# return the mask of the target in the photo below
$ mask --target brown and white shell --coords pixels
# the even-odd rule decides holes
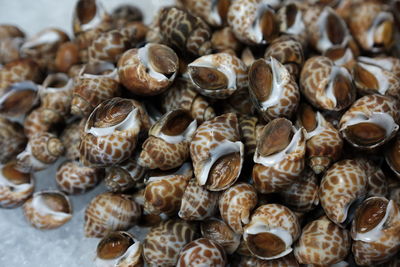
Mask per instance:
[[[72,66],[78,64],[80,60],[79,55],[79,48],[76,42],[70,41],[71,42],[67,42],[63,43],[59,46],[55,56],[54,63],[55,70],[61,72],[68,73],[68,72]]]
[[[328,218],[336,224],[340,226],[345,226],[352,220],[354,208],[364,199],[367,194],[367,187],[368,179],[366,171],[358,161],[351,159],[346,159],[335,163],[327,170],[321,181],[319,191],[319,196],[320,202]]]
[[[270,260],[263,260],[256,257],[248,256],[242,256],[239,263],[239,267],[255,267],[253,266],[260,267],[299,267],[299,265],[293,254],[294,253],[291,253],[281,258]]]
[[[31,81],[25,81],[21,82],[17,82],[12,84],[1,92],[0,93],[0,115],[10,117],[15,117],[19,116],[24,115],[30,111],[38,102],[39,98],[38,93],[38,86]]]
[[[178,267],[182,267],[191,266],[193,267],[198,266],[223,267],[227,265],[228,261],[223,247],[216,242],[212,240],[205,238],[200,238],[190,242],[185,246],[184,246],[180,253],[178,261],[176,265]]]
[[[62,132],[60,136],[60,139],[64,145],[65,149],[65,154],[64,156],[69,160],[78,160],[80,156],[79,146],[81,141],[81,136],[84,132],[84,126],[86,121],[83,117],[83,119],[75,121],[74,121],[66,126]]]
[[[396,133],[398,131],[400,118],[400,109],[399,102],[391,97],[376,94],[372,95],[368,95],[358,99],[353,104],[343,115],[340,120],[339,126],[340,132],[344,138],[354,147],[364,149],[372,149],[381,146],[390,140]]]
[[[73,21],[72,23],[74,35],[77,36],[82,33],[91,31],[92,30],[100,29],[104,30],[110,27],[112,22],[110,15],[106,11],[100,1],[96,0],[78,0],[74,8]]]
[[[279,22],[270,2],[274,2],[275,1],[259,0],[238,0],[232,2],[228,10],[227,19],[229,25],[232,29],[236,37],[242,42],[249,45],[256,45],[272,41],[279,34]]]
[[[192,224],[188,222],[180,220],[169,220],[159,223],[158,225],[151,228],[143,243],[143,256],[146,262],[151,266],[175,266],[178,260],[181,249],[188,243],[195,239],[196,233],[196,227]]]
[[[119,95],[119,87],[117,70],[113,64],[108,62],[89,62],[83,66],[79,72],[78,77],[75,79],[73,91],[71,107],[71,113],[81,117],[88,116],[96,106],[105,100]]]
[[[242,43],[236,38],[231,28],[229,27],[224,27],[224,28],[217,30],[214,31],[211,38],[212,48],[218,52],[237,53],[240,51],[242,47]],[[225,2],[227,1],[223,0],[219,2]]]
[[[342,153],[343,142],[338,130],[329,122],[325,118],[319,111],[315,111],[308,104],[301,104],[297,114],[297,125],[304,127],[307,132],[306,151],[306,157],[308,166],[317,174],[325,172],[328,167],[339,159]]]
[[[258,192],[265,193],[277,192],[286,189],[296,180],[300,177],[305,165],[306,139],[306,134],[304,128],[296,129],[289,120],[282,118],[278,118],[268,123],[262,130],[258,138],[256,150],[253,159],[255,163],[252,172],[252,177],[254,185]]]
[[[10,24],[2,24],[4,23],[0,24],[0,40],[17,37],[24,37],[25,35],[23,31],[17,26]]]
[[[349,231],[341,228],[328,219],[326,216],[320,218],[309,223],[302,229],[302,233],[297,244],[295,245],[294,254],[298,262],[302,264],[308,264],[328,266],[336,266],[335,264],[340,262],[346,258],[350,251],[351,245],[351,241]]]
[[[62,193],[58,191],[42,191],[36,193],[24,203],[23,210],[25,217],[30,224],[34,227],[40,229],[52,229],[57,228],[63,225],[69,221],[72,217],[72,209],[70,201],[67,196]]]
[[[376,163],[366,158],[357,158],[358,162],[362,165],[365,170],[367,174],[368,180],[367,197],[377,196],[378,197],[387,197],[389,193],[389,183],[385,174],[379,164]]]
[[[129,47],[129,43],[127,38],[117,30],[111,30],[111,31],[100,33],[96,38],[91,44],[88,49],[89,61],[105,61],[109,62],[116,63],[120,57]]]
[[[0,117],[0,163],[3,164],[9,161],[13,158],[18,154],[24,150],[27,140],[23,132],[23,128],[19,123],[15,122],[3,117]]]
[[[56,182],[59,189],[67,194],[80,194],[85,192],[95,187],[98,183],[101,177],[99,169],[84,166],[77,161],[64,161],[58,168],[56,174]]]
[[[308,59],[305,63],[300,76],[300,87],[301,91],[309,102],[315,107],[319,109],[334,111],[340,111],[350,106],[355,101],[355,88],[352,77],[348,70],[344,67],[335,65],[333,61],[327,57],[321,56],[315,56]]]
[[[61,141],[54,134],[48,133],[37,133],[30,138],[26,146],[24,151],[17,155],[17,169],[23,172],[34,172],[46,169],[60,157],[64,152],[64,146]]]
[[[113,193],[109,192],[105,192],[96,196],[96,197],[92,199],[86,208],[84,221],[85,219],[84,231],[86,237],[104,237],[109,231],[127,230],[135,224],[141,215],[141,208],[133,199],[131,195]]]
[[[215,1],[201,0],[177,0],[177,5],[182,8],[187,9],[191,13],[202,18],[206,22],[213,27],[219,27],[223,26],[226,22],[227,14],[231,0],[219,0]]]
[[[19,59],[8,63],[1,68],[0,69],[0,95],[2,95],[5,89],[12,84],[17,82],[30,81],[37,83],[41,82],[42,76],[40,69],[38,65],[34,60],[29,58]]]
[[[35,108],[26,116],[24,122],[23,121],[24,132],[25,136],[29,139],[31,139],[35,134],[49,132],[53,129],[52,125],[44,122],[41,115],[42,113],[42,109],[40,108]]]
[[[249,93],[254,106],[255,106],[259,113],[267,121],[280,117],[286,117],[290,118],[297,108],[300,98],[299,88],[298,87],[294,77],[289,72],[284,65],[271,56],[268,60],[261,59],[257,60],[250,66],[249,73]]]
[[[285,1],[279,9],[277,13],[277,17],[280,23],[279,26],[279,31],[282,35],[286,35],[294,38],[300,42],[304,49],[308,44],[308,36],[309,34],[306,27],[304,19],[306,8],[309,7],[301,1]]]
[[[258,199],[256,190],[252,185],[245,183],[239,183],[232,186],[222,193],[219,200],[219,209],[221,217],[230,227],[235,233],[239,234],[243,234],[243,230],[244,226],[248,224],[250,220],[250,215],[257,204]]]
[[[34,192],[34,180],[32,175],[28,173],[23,173],[17,170],[15,161],[10,161],[0,166],[0,208],[13,208],[18,206],[25,202]]]
[[[120,163],[128,159],[132,154],[136,146],[139,133],[149,124],[147,113],[141,103],[132,99],[125,99],[117,97],[106,100],[99,105],[93,110],[86,123],[80,146],[81,160],[84,165],[99,166],[109,166]]]
[[[128,232],[120,231],[115,231],[108,234],[101,239],[97,246],[96,255],[94,262],[96,267],[143,267],[143,260],[141,255],[143,250],[141,242]]]
[[[113,20],[114,25],[117,27],[133,21],[142,21],[143,19],[143,14],[141,10],[138,6],[131,4],[120,4],[113,10],[111,15]]]
[[[250,222],[245,227],[243,237],[251,253],[258,258],[266,260],[275,259],[288,255],[292,250],[292,244],[297,240],[300,235],[301,231],[300,225],[296,216],[291,210],[284,206],[279,204],[268,204],[258,207],[252,214]]]
[[[351,229],[351,236],[353,240],[352,249],[355,261],[359,265],[374,265],[388,261],[393,256],[400,251],[400,238],[399,234],[400,228],[400,216],[399,207],[394,201],[381,197],[370,197],[361,204],[357,210],[355,216]]]
[[[193,162],[194,172],[196,178],[199,185],[204,186],[209,190],[214,191],[220,191],[229,188],[238,178],[240,174],[243,162],[244,152],[244,146],[240,139],[238,121],[236,115],[232,113],[227,113],[204,122],[197,129],[193,137],[190,147],[191,158]]]
[[[188,74],[197,91],[204,96],[221,99],[224,99],[230,96],[236,91],[247,87],[248,83],[247,76],[247,69],[243,62],[236,56],[226,53],[216,53],[199,57],[188,65]]]
[[[6,64],[15,60],[17,60],[21,58],[21,56],[20,49],[24,41],[24,37],[8,37],[6,38],[0,38],[0,64]]]

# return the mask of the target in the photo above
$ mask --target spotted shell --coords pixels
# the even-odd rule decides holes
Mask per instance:
[[[272,121],[263,128],[257,143],[257,147],[253,159],[255,163],[252,172],[252,177],[254,185],[258,192],[265,193],[277,192],[285,189],[291,185],[295,180],[299,178],[304,168],[305,163],[306,141],[304,128],[297,129],[292,126],[291,122],[283,118],[279,118]],[[289,134],[287,137],[293,136],[286,140],[286,135],[281,133]],[[267,149],[269,145],[273,150]]]
[[[247,68],[241,60],[235,56],[227,53],[216,53],[199,57],[188,65],[188,74],[197,91],[204,96],[221,99],[224,99],[230,96],[236,91],[247,87],[248,83],[247,74]]]
[[[101,166],[108,166],[120,163],[129,158],[136,146],[138,135],[145,126],[149,124],[147,114],[142,105],[138,101],[131,99],[125,99],[116,97],[107,100],[103,102],[95,108],[89,117],[86,123],[80,146],[81,157],[80,158],[84,165]]]
[[[79,63],[80,58],[79,57],[79,49],[78,45],[74,42],[70,41],[71,42],[67,42],[63,43],[59,46],[55,56],[55,61],[54,63],[56,71],[67,73],[72,66]]]
[[[299,265],[297,261],[293,255],[293,253],[292,253],[278,259],[268,260],[263,260],[256,257],[246,256],[242,256],[239,265],[241,267],[255,267],[253,266],[260,267],[299,267]]]
[[[111,15],[113,20],[114,25],[118,27],[119,26],[134,21],[142,21],[143,19],[143,14],[140,8],[135,5],[129,4],[121,4],[116,7],[113,11]]]
[[[238,178],[240,174],[243,162],[244,146],[240,139],[238,123],[236,115],[232,113],[227,113],[205,122],[198,127],[193,137],[190,147],[191,158],[193,162],[194,172],[196,178],[199,185],[204,186],[209,190],[214,191],[220,191],[229,188]]]
[[[42,109],[40,108],[34,108],[25,118],[24,123],[23,128],[24,126],[24,133],[27,138],[31,139],[35,134],[48,132],[52,129],[52,125],[44,122],[41,115],[42,113]]]
[[[267,121],[280,117],[291,117],[298,105],[300,97],[299,89],[293,77],[285,67],[279,61],[272,57],[267,60],[261,59],[257,60],[250,66],[249,73],[249,91],[251,99],[258,112]]]
[[[134,201],[132,196],[129,195],[107,192],[98,195],[90,201],[85,211],[85,220],[84,231],[86,237],[104,237],[109,231],[126,230],[133,226],[137,221],[141,214],[140,206]]]
[[[23,31],[18,27],[14,25],[8,24],[0,24],[0,40],[17,37],[24,37],[25,35]]]
[[[328,218],[336,224],[340,226],[344,226],[351,221],[353,215],[351,210],[367,195],[367,184],[368,180],[366,171],[360,163],[356,160],[346,159],[347,160],[342,160],[333,164],[326,172],[320,183],[319,194],[320,202]]]
[[[251,253],[258,258],[266,260],[275,259],[288,255],[293,250],[291,246],[298,238],[301,232],[300,225],[295,214],[286,207],[278,204],[268,204],[258,207],[252,214],[250,222],[245,227],[243,237]]]
[[[287,35],[294,38],[300,42],[304,49],[308,44],[308,38],[309,34],[304,20],[305,13],[308,6],[302,2],[298,1],[287,1],[280,7],[277,13],[277,17],[280,22],[279,26],[279,30],[282,35]]]
[[[64,152],[64,147],[62,143],[54,134],[48,133],[37,133],[29,139],[28,143],[24,151],[17,155],[17,169],[23,172],[28,172],[44,170],[57,160]]]
[[[223,0],[219,0],[212,2],[205,0],[195,1],[197,0],[179,0],[177,2],[178,6],[187,9],[191,13],[202,18],[206,22],[213,27],[219,27],[223,26],[226,22],[226,18],[229,6],[231,1]]]
[[[254,153],[256,149],[257,141],[257,129],[264,126],[261,126],[260,121],[257,117],[253,116],[245,115],[241,115],[243,116],[239,116],[239,123],[240,131],[242,138],[242,140],[245,146],[245,150],[246,156],[253,157]]]
[[[18,153],[22,152],[25,147],[27,140],[23,132],[22,126],[16,122],[13,122],[5,118],[0,117],[0,148],[1,146],[0,155],[0,163],[3,164],[7,162],[17,155]]]
[[[60,136],[60,139],[64,145],[65,149],[65,157],[69,160],[78,160],[80,156],[79,146],[81,141],[81,136],[83,133],[85,121],[85,119],[81,119],[80,121],[75,121],[67,125],[63,131]]]
[[[249,223],[250,214],[255,207],[257,203],[257,193],[253,186],[249,184],[243,183],[239,183],[232,186],[222,193],[219,200],[219,209],[221,217],[231,228],[234,232],[239,234],[243,234],[243,227]]]
[[[129,44],[127,39],[117,30],[112,30],[107,32],[99,34],[95,40],[91,44],[88,49],[89,61],[106,61],[116,63],[121,55],[129,48]]]
[[[15,60],[17,60],[21,58],[21,56],[20,49],[24,41],[24,38],[20,37],[10,37],[8,38],[0,39],[0,64],[6,64]]]
[[[358,158],[357,161],[362,165],[364,170],[366,171],[368,179],[367,197],[376,196],[381,197],[385,197],[388,195],[389,191],[389,186],[386,175],[385,174],[382,170],[382,169],[378,164],[373,162],[372,160],[368,160],[367,158]]]
[[[227,19],[229,25],[232,29],[236,37],[245,44],[252,45],[263,44],[261,43],[269,42],[277,37],[279,25],[276,14],[270,5],[270,1],[262,0],[239,0],[232,2],[228,10]]]
[[[15,168],[16,162],[14,161],[10,161],[0,166],[0,207],[5,208],[13,208],[18,206],[25,202],[34,192],[34,180],[32,175],[27,173],[23,173],[19,171]]]
[[[242,47],[242,43],[236,38],[231,28],[229,27],[224,27],[223,29],[217,30],[214,31],[211,38],[212,48],[217,51],[220,52],[228,52],[228,51],[236,53],[239,52]],[[225,2],[227,1],[223,0],[219,2]]]
[[[151,228],[149,233],[147,234],[143,244],[143,255],[146,261],[149,265],[166,266],[175,266],[178,260],[179,254],[182,248],[188,243],[195,239],[196,229],[193,224],[180,220],[167,220]]]
[[[355,88],[352,77],[348,70],[341,66],[336,66],[332,60],[323,56],[315,56],[308,59],[305,63],[300,76],[300,87],[301,91],[309,102],[316,108],[333,111],[339,111],[344,109],[351,105],[355,99]]]
[[[24,203],[23,208],[23,212],[28,222],[34,227],[40,229],[52,229],[57,228],[63,225],[69,221],[72,217],[72,208],[69,200],[67,196],[62,193],[58,191],[42,191],[36,193]]]
[[[38,86],[34,83],[30,81],[26,81],[22,82],[17,82],[10,85],[9,87],[5,88],[2,94],[0,92],[0,115],[11,117],[15,117],[23,115],[27,113],[37,104],[39,99],[38,94]]]
[[[327,265],[331,266],[345,259],[349,252],[350,252],[351,242],[349,231],[341,228],[332,222],[325,216],[320,218],[309,223],[303,228],[302,233],[297,244],[295,245],[294,254],[298,262],[302,264]]]
[[[78,75],[75,81],[73,91],[71,107],[71,113],[81,117],[89,115],[95,107],[103,101],[113,97],[119,95],[119,87],[117,75],[117,70],[112,63],[104,62],[91,62],[83,66]]]
[[[78,161],[64,161],[58,168],[56,174],[56,182],[59,189],[64,192],[68,194],[78,194],[83,193],[91,189],[96,186],[100,179],[100,173],[97,169],[89,167],[82,166]]]
[[[3,94],[4,90],[13,83],[25,81],[31,81],[37,83],[41,81],[41,73],[38,64],[32,59],[27,58],[25,59],[19,59],[8,63],[1,68],[0,69],[0,95]]]
[[[73,25],[73,31],[76,37],[81,33],[86,32],[100,28],[101,29],[105,29],[111,27],[111,18],[102,5],[100,1],[96,0],[79,0],[76,4],[74,9],[73,20],[72,27]]]
[[[387,261],[394,255],[399,252],[400,248],[399,244],[400,238],[398,234],[400,230],[400,218],[399,207],[394,201],[381,197],[370,197],[363,202],[359,207],[356,212],[351,229],[351,236],[353,240],[352,249],[355,261],[359,265],[375,265]]]
[[[358,99],[353,104],[343,115],[340,120],[339,127],[342,135],[352,146],[363,149],[373,149],[382,145],[390,140],[396,133],[399,127],[398,124],[400,120],[400,111],[399,102],[389,97],[375,94],[373,95],[368,95]]]
[[[180,253],[178,261],[176,265],[177,267],[196,266],[200,265],[214,267],[223,267],[227,265],[227,258],[224,250],[221,245],[212,240],[205,238],[201,238],[193,241],[184,246]]]

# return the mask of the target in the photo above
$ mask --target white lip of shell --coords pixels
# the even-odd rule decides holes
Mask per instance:
[[[127,258],[128,258],[133,255],[137,254],[140,247],[140,244],[138,240],[134,239],[134,244],[131,245],[125,252],[125,253],[117,258],[108,260],[103,259],[96,257],[95,261],[95,265],[98,267],[113,267],[118,266],[118,265],[122,259]]]
[[[334,107],[336,107],[337,103],[336,96],[335,98],[333,87],[333,81],[336,77],[336,76],[340,74],[344,76],[349,80],[350,80],[351,82],[352,78],[350,74],[347,70],[347,69],[341,66],[337,66],[336,65],[332,66],[330,74],[328,80],[328,88],[326,88],[325,93],[326,93],[326,97],[332,101]]]
[[[349,41],[349,34],[348,29],[346,25],[342,19],[329,7],[326,7],[320,15],[320,16],[317,22],[319,26],[319,30],[321,38],[320,37],[317,44],[317,48],[322,51],[326,51],[328,49],[335,47],[342,47],[346,45]],[[344,39],[341,44],[337,45],[332,44],[332,42],[330,41],[326,31],[327,27],[326,28],[327,19],[329,15],[332,15],[338,17],[342,28],[345,29],[344,38]]]
[[[134,108],[126,117],[123,121],[115,125],[108,127],[103,128],[97,127],[92,127],[88,129],[85,130],[86,133],[89,133],[93,135],[98,137],[101,136],[105,136],[113,134],[116,131],[133,130],[137,130],[138,133],[141,124],[140,121],[138,108]],[[93,114],[96,112],[94,111],[91,113]],[[91,117],[89,117],[90,121]]]
[[[389,20],[393,22],[393,17],[391,13],[387,12],[380,12],[374,19],[371,26],[369,28],[366,33],[366,41],[369,48],[372,48],[371,52],[377,52],[381,50],[381,48],[377,47],[373,47],[374,41],[374,35],[375,29],[382,21]]]
[[[146,184],[155,181],[157,181],[165,179],[167,177],[178,175],[188,176],[192,171],[192,167],[190,163],[188,161],[181,165],[181,166],[178,170],[173,173],[167,175],[155,176],[149,177],[145,182]]]
[[[188,65],[188,69],[190,67],[203,67],[215,69],[223,73],[228,79],[228,84],[227,88],[236,88],[236,74],[234,70],[231,66],[230,64],[220,64],[214,60],[214,56],[212,55],[205,55],[207,56],[203,56],[197,60],[196,60]],[[190,79],[194,85],[198,87],[194,81],[193,81],[192,77],[188,71]],[[215,92],[215,90],[209,90],[205,88],[200,88],[206,91]]]
[[[213,149],[209,152],[210,157],[206,160],[197,179],[199,185],[205,185],[208,179],[209,174],[210,170],[213,165],[219,158],[228,154],[239,152],[241,156],[239,174],[242,167],[243,158],[242,158],[244,151],[244,146],[242,142],[238,141],[234,142],[227,140],[223,140]]]
[[[285,251],[284,251],[277,255],[262,259],[276,259],[284,256],[292,252],[292,248],[291,246],[293,242],[293,239],[290,233],[286,230],[280,227],[277,227],[269,228],[269,226],[261,222],[257,222],[246,228],[243,235],[245,240],[247,240],[248,235],[253,235],[263,233],[270,233],[275,235],[281,238],[281,240],[285,243],[286,247]]]
[[[12,188],[12,192],[14,193],[18,193],[26,191],[30,189],[34,186],[32,176],[29,183],[19,184],[15,184],[13,183],[5,177],[2,170],[3,170],[4,165],[1,165],[0,168],[0,188],[3,187],[7,187]]]
[[[334,60],[334,62],[335,64],[340,66],[345,64],[350,61],[355,58],[354,57],[352,50],[348,47],[347,47],[344,54],[341,58]]]
[[[259,155],[258,149],[257,147],[253,158],[253,159],[255,163],[261,164],[265,166],[272,166],[277,163],[283,160],[286,156],[294,151],[299,145],[300,140],[302,135],[303,128],[299,128],[295,133],[291,141],[287,147],[281,151],[276,153],[269,156],[263,156]],[[295,130],[294,126],[293,129]]]
[[[160,138],[167,142],[168,143],[172,144],[176,144],[182,142],[182,141],[191,140],[192,137],[197,128],[197,121],[195,120],[193,120],[188,126],[183,133],[174,136],[163,134],[165,133],[160,132],[156,137]]]
[[[100,2],[96,0],[95,2],[96,8],[96,13],[90,22],[89,22],[85,24],[81,24],[81,28],[83,32],[84,31],[90,30],[97,27],[102,22],[103,18],[106,14],[106,12],[104,8]]]
[[[283,31],[288,34],[297,35],[301,34],[306,31],[305,25],[302,18],[303,16],[302,12],[298,9],[297,10],[297,11],[294,23],[291,27]],[[296,3],[294,2],[293,2],[291,3]]]
[[[380,126],[385,129],[386,133],[386,137],[390,136],[393,132],[398,130],[399,126],[395,123],[393,117],[388,114],[381,112],[371,112],[373,113],[367,115],[363,113],[359,112],[354,112],[355,116],[347,121],[340,129],[340,131],[343,131],[349,126],[364,122],[373,123]]]
[[[141,63],[149,70],[148,72],[149,76],[150,76],[159,82],[162,81],[167,80],[171,81],[174,80],[175,77],[177,73],[176,71],[170,78],[167,78],[164,74],[160,73],[155,70],[154,69],[150,63],[149,65],[149,59],[148,50],[150,46],[155,45],[150,43],[143,47],[139,48],[137,54]]]
[[[14,83],[9,87],[6,89],[6,93],[1,96],[0,99],[0,108],[6,100],[13,94],[16,92],[21,91],[29,90],[34,91],[38,91],[38,86],[34,83],[31,81],[22,81],[24,82],[20,82]]]
[[[73,86],[73,79],[70,79],[66,74],[62,73],[58,73],[51,76],[49,76],[44,80],[43,85],[39,85],[39,94],[48,93],[56,93],[62,91],[66,91],[70,90]],[[55,80],[61,80],[66,82],[66,84],[62,87],[49,87],[48,85]]]
[[[32,200],[31,206],[34,211],[42,216],[46,216],[51,215],[52,220],[62,221],[68,218],[72,217],[72,214],[63,212],[55,211],[49,208],[45,203],[42,198],[42,195],[46,193],[54,193],[63,195],[67,200],[69,206],[69,210],[71,210],[70,202],[69,201],[67,197],[63,194],[57,191],[43,191],[41,192],[37,192],[33,195]]]
[[[266,110],[270,107],[280,103],[279,102],[281,98],[284,91],[284,87],[289,81],[289,76],[290,78],[288,71],[279,61],[272,57],[270,57],[270,65],[272,73],[273,78],[272,85],[272,91],[269,98],[265,101],[260,103],[261,105],[261,110],[265,111]]]
[[[350,265],[348,263],[344,261],[340,261],[340,262],[330,265],[330,267],[346,267]]]
[[[373,89],[378,89],[378,92],[383,95],[385,94],[385,93],[389,88],[389,83],[387,78],[386,75],[383,74],[382,68],[381,68],[378,66],[370,64],[365,64],[361,62],[358,62],[358,65],[365,69],[370,73],[377,79],[379,88],[370,88]]]
[[[220,25],[222,24],[222,20],[220,15],[218,11],[218,2],[221,0],[212,0],[211,7],[211,11],[209,15],[210,19],[210,21],[214,22],[216,25]]]
[[[390,59],[386,58],[377,58],[363,57],[361,56],[357,58],[358,61],[364,63],[382,68],[388,71],[391,71],[393,67],[393,63]]]
[[[256,15],[252,24],[250,27],[248,27],[247,31],[250,37],[255,43],[260,44],[267,43],[265,42],[267,41],[263,40],[263,35],[260,24],[260,19],[266,10],[269,10],[273,12],[273,11],[270,6],[264,1],[260,1],[262,2],[258,4],[256,11]]]
[[[383,234],[382,232],[383,226],[389,217],[391,213],[393,210],[393,200],[389,200],[389,201],[388,205],[386,209],[386,213],[384,217],[379,223],[379,224],[369,231],[365,233],[358,233],[358,231],[353,239],[356,241],[371,242],[377,241]]]
[[[50,164],[47,164],[39,160],[33,155],[31,145],[28,143],[24,151],[17,155],[17,160],[21,160],[26,163],[25,159],[28,158],[28,163],[29,165],[27,170],[29,171],[33,168],[34,169],[43,169],[47,168]]]
[[[112,79],[117,80],[118,71],[117,68],[115,68],[114,64],[109,62],[103,62],[99,63],[95,63],[97,68],[98,68],[97,71],[98,73],[103,72],[109,70],[113,70],[113,71],[107,74],[95,74],[85,73],[87,69],[87,65],[85,66],[80,70],[79,77],[88,78],[92,78],[92,79],[100,77],[108,78]]]
[[[30,48],[34,48],[43,44],[49,43],[50,44],[55,43],[60,40],[60,36],[58,32],[52,29],[51,29],[44,32],[40,33],[40,35],[37,35],[32,38],[33,39],[28,40],[21,46],[21,50],[30,49]]]
[[[317,127],[313,130],[311,131],[306,133],[306,139],[308,140],[315,136],[320,134],[321,133],[325,130],[324,124],[325,120],[321,113],[319,111],[316,113]]]

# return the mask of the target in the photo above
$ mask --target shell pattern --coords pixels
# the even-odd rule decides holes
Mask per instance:
[[[19,153],[22,152],[25,147],[27,139],[23,133],[21,125],[16,122],[11,121],[6,118],[0,117],[0,147],[2,148],[0,151],[0,163],[6,163],[14,157]]]

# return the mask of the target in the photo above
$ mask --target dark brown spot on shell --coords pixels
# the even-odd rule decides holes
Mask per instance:
[[[281,253],[286,250],[286,246],[284,242],[280,237],[270,233],[261,233],[253,235],[248,235],[247,242],[247,246],[252,252],[254,254],[261,257],[272,257]]]
[[[293,136],[293,132],[292,123],[288,120],[283,118],[279,118],[272,121],[265,126],[261,134],[258,145],[258,150],[261,156],[268,156],[281,151],[288,146]]]
[[[352,141],[354,143],[360,145],[372,145],[380,142],[384,140],[386,136],[386,130],[380,126],[376,124],[367,122],[363,122],[353,125],[349,126],[345,129],[348,139]]]
[[[218,3],[218,13],[221,18],[222,23],[223,22],[226,21],[227,17],[227,15],[229,8],[230,4],[230,0],[219,0]]]
[[[123,255],[129,247],[133,244],[134,244],[134,240],[128,235],[122,232],[113,232],[111,233],[110,233],[102,239],[99,243],[97,247],[97,256],[102,259],[108,260],[113,259],[115,259]]]
[[[228,78],[225,74],[218,70],[213,68],[205,67],[190,66],[189,68],[189,72],[194,83],[201,88],[206,89],[216,90],[220,89],[224,89],[228,87]]]
[[[387,207],[388,205],[388,201],[384,199],[378,198],[373,198],[365,201],[359,208],[357,212],[356,222],[356,231],[360,233],[365,233],[371,230],[377,226],[381,222],[385,216]]]
[[[287,28],[289,28],[293,26],[294,25],[298,10],[297,11],[297,6],[293,3],[289,4],[286,7],[285,14],[286,12],[286,20]]]

